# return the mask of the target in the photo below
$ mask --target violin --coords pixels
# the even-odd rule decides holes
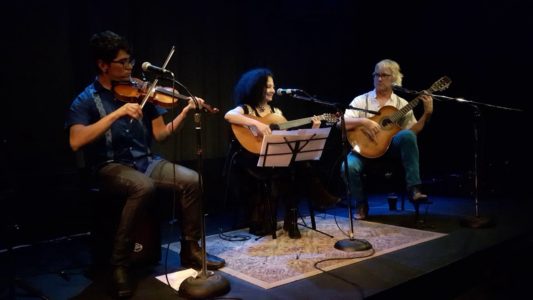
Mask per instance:
[[[136,103],[145,98],[150,84],[137,78],[130,78],[130,80],[122,81],[114,81],[112,84],[112,89],[118,99],[124,102]],[[179,99],[180,100],[190,101],[191,97],[181,95],[177,90],[167,87],[156,86],[148,98],[147,100],[165,108],[170,108],[177,104]],[[219,112],[219,109],[209,104],[205,102],[201,105],[205,112],[215,113]]]

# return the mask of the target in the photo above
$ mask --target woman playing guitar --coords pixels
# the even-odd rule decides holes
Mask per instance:
[[[240,146],[239,154],[236,158],[237,164],[249,174],[259,174],[267,172],[272,172],[272,168],[258,168],[257,164],[260,145],[263,137],[272,133],[271,125],[286,122],[280,109],[271,105],[275,91],[274,81],[272,72],[267,69],[261,68],[251,70],[243,74],[235,87],[234,94],[235,102],[237,106],[226,113],[225,118],[230,124]],[[314,202],[321,206],[327,206],[338,203],[339,198],[331,195],[325,190],[316,176],[312,176],[307,169],[305,177],[300,171],[296,177],[303,177],[314,182],[306,184],[309,195],[318,198]],[[300,233],[296,225],[296,212],[297,204],[294,197],[284,197],[286,209],[284,228],[291,238],[300,238]],[[266,217],[261,211],[261,204],[257,199],[251,217],[250,232],[257,235],[263,235],[271,231],[269,224],[262,221]],[[277,182],[272,182],[273,190],[286,190],[287,174],[282,175],[276,174]],[[321,127],[320,117],[315,116],[304,120],[308,123],[312,123],[313,128]],[[243,188],[250,188],[256,185],[252,182],[240,183]],[[310,165],[305,164],[297,167],[309,169]],[[250,195],[258,195],[257,191],[249,190]],[[251,176],[243,176],[243,180],[249,180]],[[282,169],[275,169],[283,173]],[[309,191],[310,186],[313,191]]]

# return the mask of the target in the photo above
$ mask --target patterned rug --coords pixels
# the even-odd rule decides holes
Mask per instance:
[[[318,264],[319,269],[330,270],[344,266],[417,244],[444,236],[445,234],[364,221],[354,221],[354,235],[355,239],[368,241],[374,249],[355,252],[347,252],[338,250],[333,247],[337,241],[347,239],[345,233],[349,231],[350,226],[348,218],[329,215],[321,215],[316,217],[317,229],[333,236],[333,238],[307,228],[299,226],[303,238],[297,240],[289,239],[288,234],[281,229],[277,233],[277,238],[273,240],[271,234],[256,240],[255,236],[248,234],[247,228],[226,233],[227,236],[249,236],[249,240],[241,241],[227,241],[216,235],[208,236],[206,240],[208,252],[226,259],[227,265],[219,271],[227,273],[261,287],[267,289],[285,284],[321,273],[321,271],[314,267],[315,262],[327,259],[331,259]],[[172,243],[170,248],[179,254],[179,243]],[[305,218],[305,223],[310,224],[309,218]]]

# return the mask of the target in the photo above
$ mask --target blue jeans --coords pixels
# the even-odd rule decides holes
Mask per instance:
[[[400,130],[393,138],[390,146],[385,155],[389,155],[396,159],[400,159],[405,171],[406,188],[409,188],[413,186],[421,184],[419,165],[419,152],[417,142],[417,138],[413,131],[409,130]],[[346,184],[349,186],[352,197],[355,201],[357,207],[361,205],[369,202],[363,188],[362,177],[365,165],[370,159],[365,158],[353,151],[348,154],[348,174],[349,182]],[[344,174],[344,162],[341,167],[341,174]],[[346,181],[346,176],[343,177]]]

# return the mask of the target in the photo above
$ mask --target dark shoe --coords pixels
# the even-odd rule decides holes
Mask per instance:
[[[118,266],[113,269],[112,279],[113,281],[113,287],[114,295],[119,298],[127,298],[132,296],[133,292],[133,285],[130,276],[128,268],[123,266]]]
[[[197,270],[202,268],[202,261],[203,257],[201,248],[196,241],[182,241],[181,249],[180,254],[181,265],[185,268],[192,268]],[[222,268],[225,264],[225,260],[216,256],[206,253],[206,266],[208,270],[216,270]]]
[[[420,187],[418,186],[413,186],[408,189],[408,198],[411,202],[416,203],[423,203],[428,202],[428,196],[420,191]]]
[[[354,218],[357,220],[365,220],[368,216],[369,208],[368,203],[360,203],[362,204],[357,204],[356,206]]]
[[[297,209],[293,208],[288,210],[285,215],[283,228],[287,233],[288,231],[289,238],[294,239],[299,239],[301,238],[301,234],[298,228],[297,219]]]

